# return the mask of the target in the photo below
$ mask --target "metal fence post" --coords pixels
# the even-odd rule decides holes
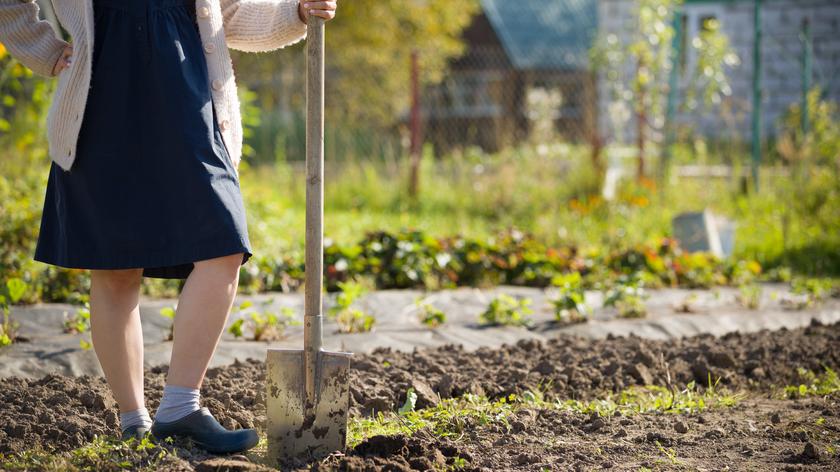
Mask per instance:
[[[802,95],[801,118],[801,125],[803,137],[809,132],[809,110],[808,95],[811,88],[812,76],[812,64],[813,48],[809,18],[804,18],[802,28],[802,40],[803,44],[802,55]]]
[[[754,0],[754,33],[753,56],[752,107],[752,175],[755,192],[759,191],[759,167],[761,159],[761,77],[762,72],[761,61],[761,45],[762,35],[761,12],[761,0]]]
[[[660,178],[664,178],[669,163],[672,157],[672,147],[675,141],[676,129],[674,121],[676,112],[679,72],[679,63],[683,51],[681,50],[683,30],[682,25],[683,14],[681,10],[677,9],[674,13],[673,18],[673,24],[674,34],[672,41],[670,55],[671,69],[669,73],[669,87],[667,99],[666,114],[666,120],[665,124],[666,128],[665,145],[663,160],[660,164]]]

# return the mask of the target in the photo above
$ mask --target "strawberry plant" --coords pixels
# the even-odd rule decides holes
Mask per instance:
[[[252,341],[270,341],[282,339],[285,334],[286,329],[290,326],[299,325],[301,322],[296,320],[295,312],[293,308],[289,307],[281,307],[280,313],[252,311],[247,318],[240,318],[234,321],[228,329],[228,332],[236,338],[243,337],[246,328],[252,332]],[[253,306],[252,301],[245,301],[236,308],[236,311],[242,312]],[[270,299],[262,304],[263,306],[270,305],[274,299]]]
[[[500,294],[492,300],[485,311],[479,315],[479,321],[481,325],[488,326],[522,326],[529,327],[533,324],[529,317],[532,311],[529,307],[532,301],[528,298],[517,299],[511,296],[504,294]]]
[[[604,303],[604,307],[615,307],[618,311],[618,316],[622,318],[642,318],[647,316],[647,310],[644,301],[648,296],[645,292],[644,287],[644,282],[641,274],[634,274],[631,276],[621,276],[617,284],[606,293]]]
[[[674,306],[675,311],[679,313],[696,313],[697,311],[695,304],[698,299],[698,295],[695,293],[691,293],[683,298],[679,303]]]
[[[446,315],[440,310],[429,304],[418,299],[414,302],[419,309],[419,318],[421,323],[433,329],[445,323],[446,319]]]
[[[64,313],[63,330],[65,333],[74,334],[82,334],[90,331],[90,312],[89,307],[87,304],[83,307],[78,308],[73,316],[68,317],[66,312]]]
[[[355,308],[351,308],[351,305],[364,294],[367,290],[362,284],[352,281],[337,283],[341,291],[336,297],[336,305],[332,307],[328,310],[328,317],[335,320],[339,326],[340,332],[347,333],[353,333],[366,332],[370,331],[375,323],[375,317]]]
[[[358,333],[371,331],[373,326],[375,323],[375,317],[361,311],[361,310],[351,308],[342,311],[336,315],[335,319],[339,326],[340,332],[347,333]]]
[[[77,309],[75,314],[71,317],[67,317],[66,313],[64,314],[63,329],[65,333],[84,335],[85,333],[89,332],[91,328],[90,323],[90,311],[89,304],[85,302],[85,305]],[[79,341],[80,347],[84,350],[88,350],[92,348],[92,344],[83,337]]]
[[[791,288],[792,293],[806,297],[808,306],[815,306],[823,301],[831,295],[833,287],[831,279],[807,278],[798,278],[793,280]]]
[[[174,321],[176,314],[177,305],[174,306],[161,308],[159,312],[161,316],[169,320],[168,334],[165,341],[172,341],[174,338]]]
[[[752,310],[756,310],[760,307],[760,303],[763,290],[759,284],[755,283],[747,283],[739,286],[739,292],[737,296],[737,299],[740,304],[746,308]]]
[[[579,272],[574,272],[567,274],[563,274],[556,276],[552,279],[552,284],[558,288],[558,297],[549,301],[554,305],[555,315],[555,319],[560,322],[578,323],[587,321],[590,311],[585,302],[585,293],[583,287],[581,276]]]

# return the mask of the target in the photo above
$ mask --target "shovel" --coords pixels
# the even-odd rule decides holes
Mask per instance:
[[[310,16],[306,49],[307,62],[306,207],[304,338],[304,349],[267,349],[266,397],[268,444],[268,459],[276,464],[297,460],[317,460],[335,451],[343,451],[345,447],[349,404],[349,367],[351,353],[326,351],[322,348],[323,216],[324,104],[324,19]]]

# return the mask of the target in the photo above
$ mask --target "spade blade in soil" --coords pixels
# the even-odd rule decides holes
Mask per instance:
[[[267,356],[266,399],[268,443],[268,458],[275,464],[298,460],[320,459],[333,452],[345,450],[349,401],[349,367],[351,353],[320,351],[318,356],[317,399],[315,405],[308,406],[305,384],[305,363],[303,350],[281,349],[268,349]]]

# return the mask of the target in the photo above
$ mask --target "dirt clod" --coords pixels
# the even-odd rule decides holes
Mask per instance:
[[[804,447],[804,449],[801,455],[805,459],[811,461],[819,461],[820,457],[819,451],[816,445],[812,442],[807,442]]]

